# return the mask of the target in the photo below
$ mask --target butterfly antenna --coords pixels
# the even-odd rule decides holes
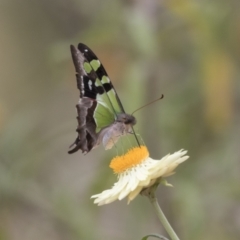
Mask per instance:
[[[164,97],[163,93],[160,98],[159,96],[159,98],[154,100],[150,102],[145,105],[142,106],[134,111],[133,111],[131,115],[132,115],[139,110],[145,108],[145,107],[154,103],[164,98]]]

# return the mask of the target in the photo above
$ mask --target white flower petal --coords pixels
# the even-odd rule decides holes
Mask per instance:
[[[188,152],[180,149],[180,151],[167,155],[160,160],[155,160],[148,157],[138,164],[118,174],[118,180],[111,189],[103,191],[102,193],[94,195],[90,198],[95,198],[94,203],[101,205],[110,203],[116,200],[121,200],[127,196],[128,196],[128,202],[132,201],[143,189],[153,185],[159,177],[165,177],[169,176],[173,174],[176,167],[181,163],[187,160],[189,157],[184,155]]]
[[[137,188],[128,195],[128,205],[130,202],[131,201],[141,192],[143,188],[140,186],[137,187]]]

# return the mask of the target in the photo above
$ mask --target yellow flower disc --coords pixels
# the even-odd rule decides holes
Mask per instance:
[[[125,154],[121,156],[114,157],[111,162],[110,164],[110,168],[112,168],[114,172],[119,174],[136,165],[141,163],[144,160],[149,157],[149,153],[147,147],[145,146],[141,146],[139,147],[135,147],[131,149]]]

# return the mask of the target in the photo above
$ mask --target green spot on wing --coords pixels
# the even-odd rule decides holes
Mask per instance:
[[[85,72],[89,74],[92,70],[92,68],[90,64],[86,62],[84,62],[83,66],[85,71],[87,71]]]
[[[101,81],[97,78],[96,77],[95,86],[102,86],[102,85]]]
[[[103,76],[101,81],[103,84],[106,83],[110,83],[110,81],[108,77],[107,76]]]
[[[92,60],[90,63],[90,64],[94,70],[95,71],[99,68],[101,64],[99,60]]]

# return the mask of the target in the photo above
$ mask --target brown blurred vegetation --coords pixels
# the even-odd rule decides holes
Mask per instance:
[[[240,33],[239,0],[148,0],[114,0],[76,0],[34,1],[0,0],[0,7],[0,82],[0,240],[4,240],[107,239],[138,239],[151,232],[164,233],[147,199],[140,196],[127,207],[125,200],[101,207],[95,206],[89,196],[110,187],[116,178],[107,167],[111,155],[100,147],[84,157],[80,152],[73,155],[67,155],[68,147],[75,138],[76,119],[75,106],[78,99],[73,65],[70,56],[69,45],[82,42],[90,46],[103,62],[127,111],[131,112],[138,107],[164,94],[165,98],[159,102],[137,113],[138,128],[153,157],[158,159],[166,154],[183,148],[189,151],[190,159],[177,170],[177,174],[168,180],[176,187],[172,189],[161,187],[158,191],[158,196],[163,209],[181,239],[208,240],[240,240],[240,136],[240,83],[239,79]]]

